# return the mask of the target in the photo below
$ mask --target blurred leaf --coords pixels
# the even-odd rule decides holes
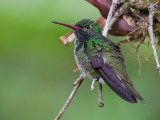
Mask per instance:
[[[70,32],[65,35],[60,37],[59,40],[66,46],[70,44],[75,38],[75,36],[73,32],[74,31]]]
[[[130,26],[123,18],[120,18],[119,21],[116,22],[112,28],[109,33],[112,35],[119,36],[124,36],[128,34],[129,33],[134,30],[134,27]],[[101,17],[97,20],[100,22],[100,21],[102,22],[101,25],[104,26],[105,22],[104,23],[104,18],[107,18],[110,8],[111,4],[112,4],[112,0],[85,0],[90,3],[99,9],[99,10],[103,17]],[[124,0],[120,0],[118,1],[122,1]],[[125,11],[128,12],[128,10]]]
[[[78,66],[77,65],[76,60],[74,64],[73,72],[78,72],[79,70]]]
[[[108,12],[109,14],[110,7],[112,3],[112,0],[85,0],[90,3],[99,9],[101,13],[103,16],[103,17],[107,18]],[[120,1],[122,0],[118,0]]]

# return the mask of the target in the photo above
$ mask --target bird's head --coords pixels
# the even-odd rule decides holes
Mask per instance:
[[[65,26],[66,27],[70,28],[74,30],[75,36],[79,38],[79,37],[83,37],[88,38],[98,34],[101,34],[101,31],[98,25],[89,19],[84,19],[78,22],[74,25],[70,25],[62,23],[57,22],[53,22],[53,23]]]
[[[84,19],[78,22],[74,25],[70,25],[62,23],[56,22],[52,22],[56,24],[57,24],[70,28],[74,30],[74,33],[76,37],[75,45],[75,49],[79,49],[88,39],[89,41],[89,38],[95,37],[102,34],[100,29],[98,25],[89,19]]]

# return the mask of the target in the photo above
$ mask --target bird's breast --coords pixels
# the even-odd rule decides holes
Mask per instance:
[[[93,69],[91,65],[91,61],[85,49],[83,48],[85,47],[82,47],[78,50],[74,50],[75,59],[78,67],[80,71],[81,71],[84,76],[87,76],[92,79],[96,77],[98,77],[98,75],[94,69]]]

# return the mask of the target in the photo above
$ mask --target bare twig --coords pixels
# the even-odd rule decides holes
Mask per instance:
[[[141,74],[141,70],[142,66],[139,55],[138,51],[138,47],[136,50],[136,54],[139,65],[139,77]]]
[[[73,86],[75,86],[79,83],[80,83],[81,80],[84,79],[83,74],[81,74],[78,78],[73,84]]]
[[[136,49],[136,53],[139,65],[139,77],[141,74],[141,70],[142,66],[139,55],[138,51],[141,44],[144,42],[145,38],[144,36],[144,39],[142,39]]]
[[[151,43],[154,55],[155,60],[157,65],[157,68],[159,71],[160,74],[160,66],[157,53],[155,43],[155,36],[153,30],[153,19],[156,12],[156,7],[157,3],[150,3],[149,10],[149,25],[148,29],[151,41]]]
[[[130,32],[127,36],[127,40],[130,45],[134,48],[136,49],[136,54],[139,65],[139,74],[140,76],[141,70],[142,65],[139,57],[139,53],[137,52],[140,52],[143,56],[145,60],[149,62],[150,60],[146,57],[144,53],[138,49],[140,46],[144,41],[143,39],[137,47],[136,47],[132,44],[128,37],[130,36],[128,35],[130,35],[136,31],[138,29],[133,30],[135,31]]]
[[[111,20],[112,17],[114,12],[115,12],[116,7],[118,3],[118,0],[112,0],[112,5],[111,5],[109,13],[104,27],[102,35],[103,33],[104,36],[108,36],[108,32],[111,28],[112,25],[110,24]]]
[[[112,3],[108,16],[104,27],[103,29],[103,33],[102,34],[107,37],[108,36],[108,32],[112,27],[116,21],[117,21],[120,16],[124,14],[127,8],[129,8],[129,7],[131,3],[129,2],[125,2],[125,4],[124,4],[116,11],[117,4],[120,2],[117,0],[113,0]],[[114,16],[113,14],[114,12]]]
[[[103,84],[99,83],[99,88],[98,95],[99,93],[98,105],[99,107],[103,107],[104,105],[102,98],[102,85]]]
[[[77,79],[80,79],[77,81],[79,81],[74,88],[71,93],[69,97],[61,110],[55,119],[55,120],[59,120],[65,111],[72,100],[77,91],[84,79],[83,76],[81,76]]]
[[[94,78],[92,82],[90,90],[93,91],[94,89],[95,82],[99,79],[95,78]]]

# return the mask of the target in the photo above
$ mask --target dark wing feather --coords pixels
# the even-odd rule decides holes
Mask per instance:
[[[127,101],[131,103],[137,103],[137,101],[133,94],[129,91],[128,90],[125,86],[125,82],[123,85],[123,81],[120,80],[120,79],[112,69],[110,66],[105,63],[104,62],[102,57],[94,56],[96,57],[92,57],[91,60],[92,67],[98,72],[103,79],[114,92],[122,98]]]

